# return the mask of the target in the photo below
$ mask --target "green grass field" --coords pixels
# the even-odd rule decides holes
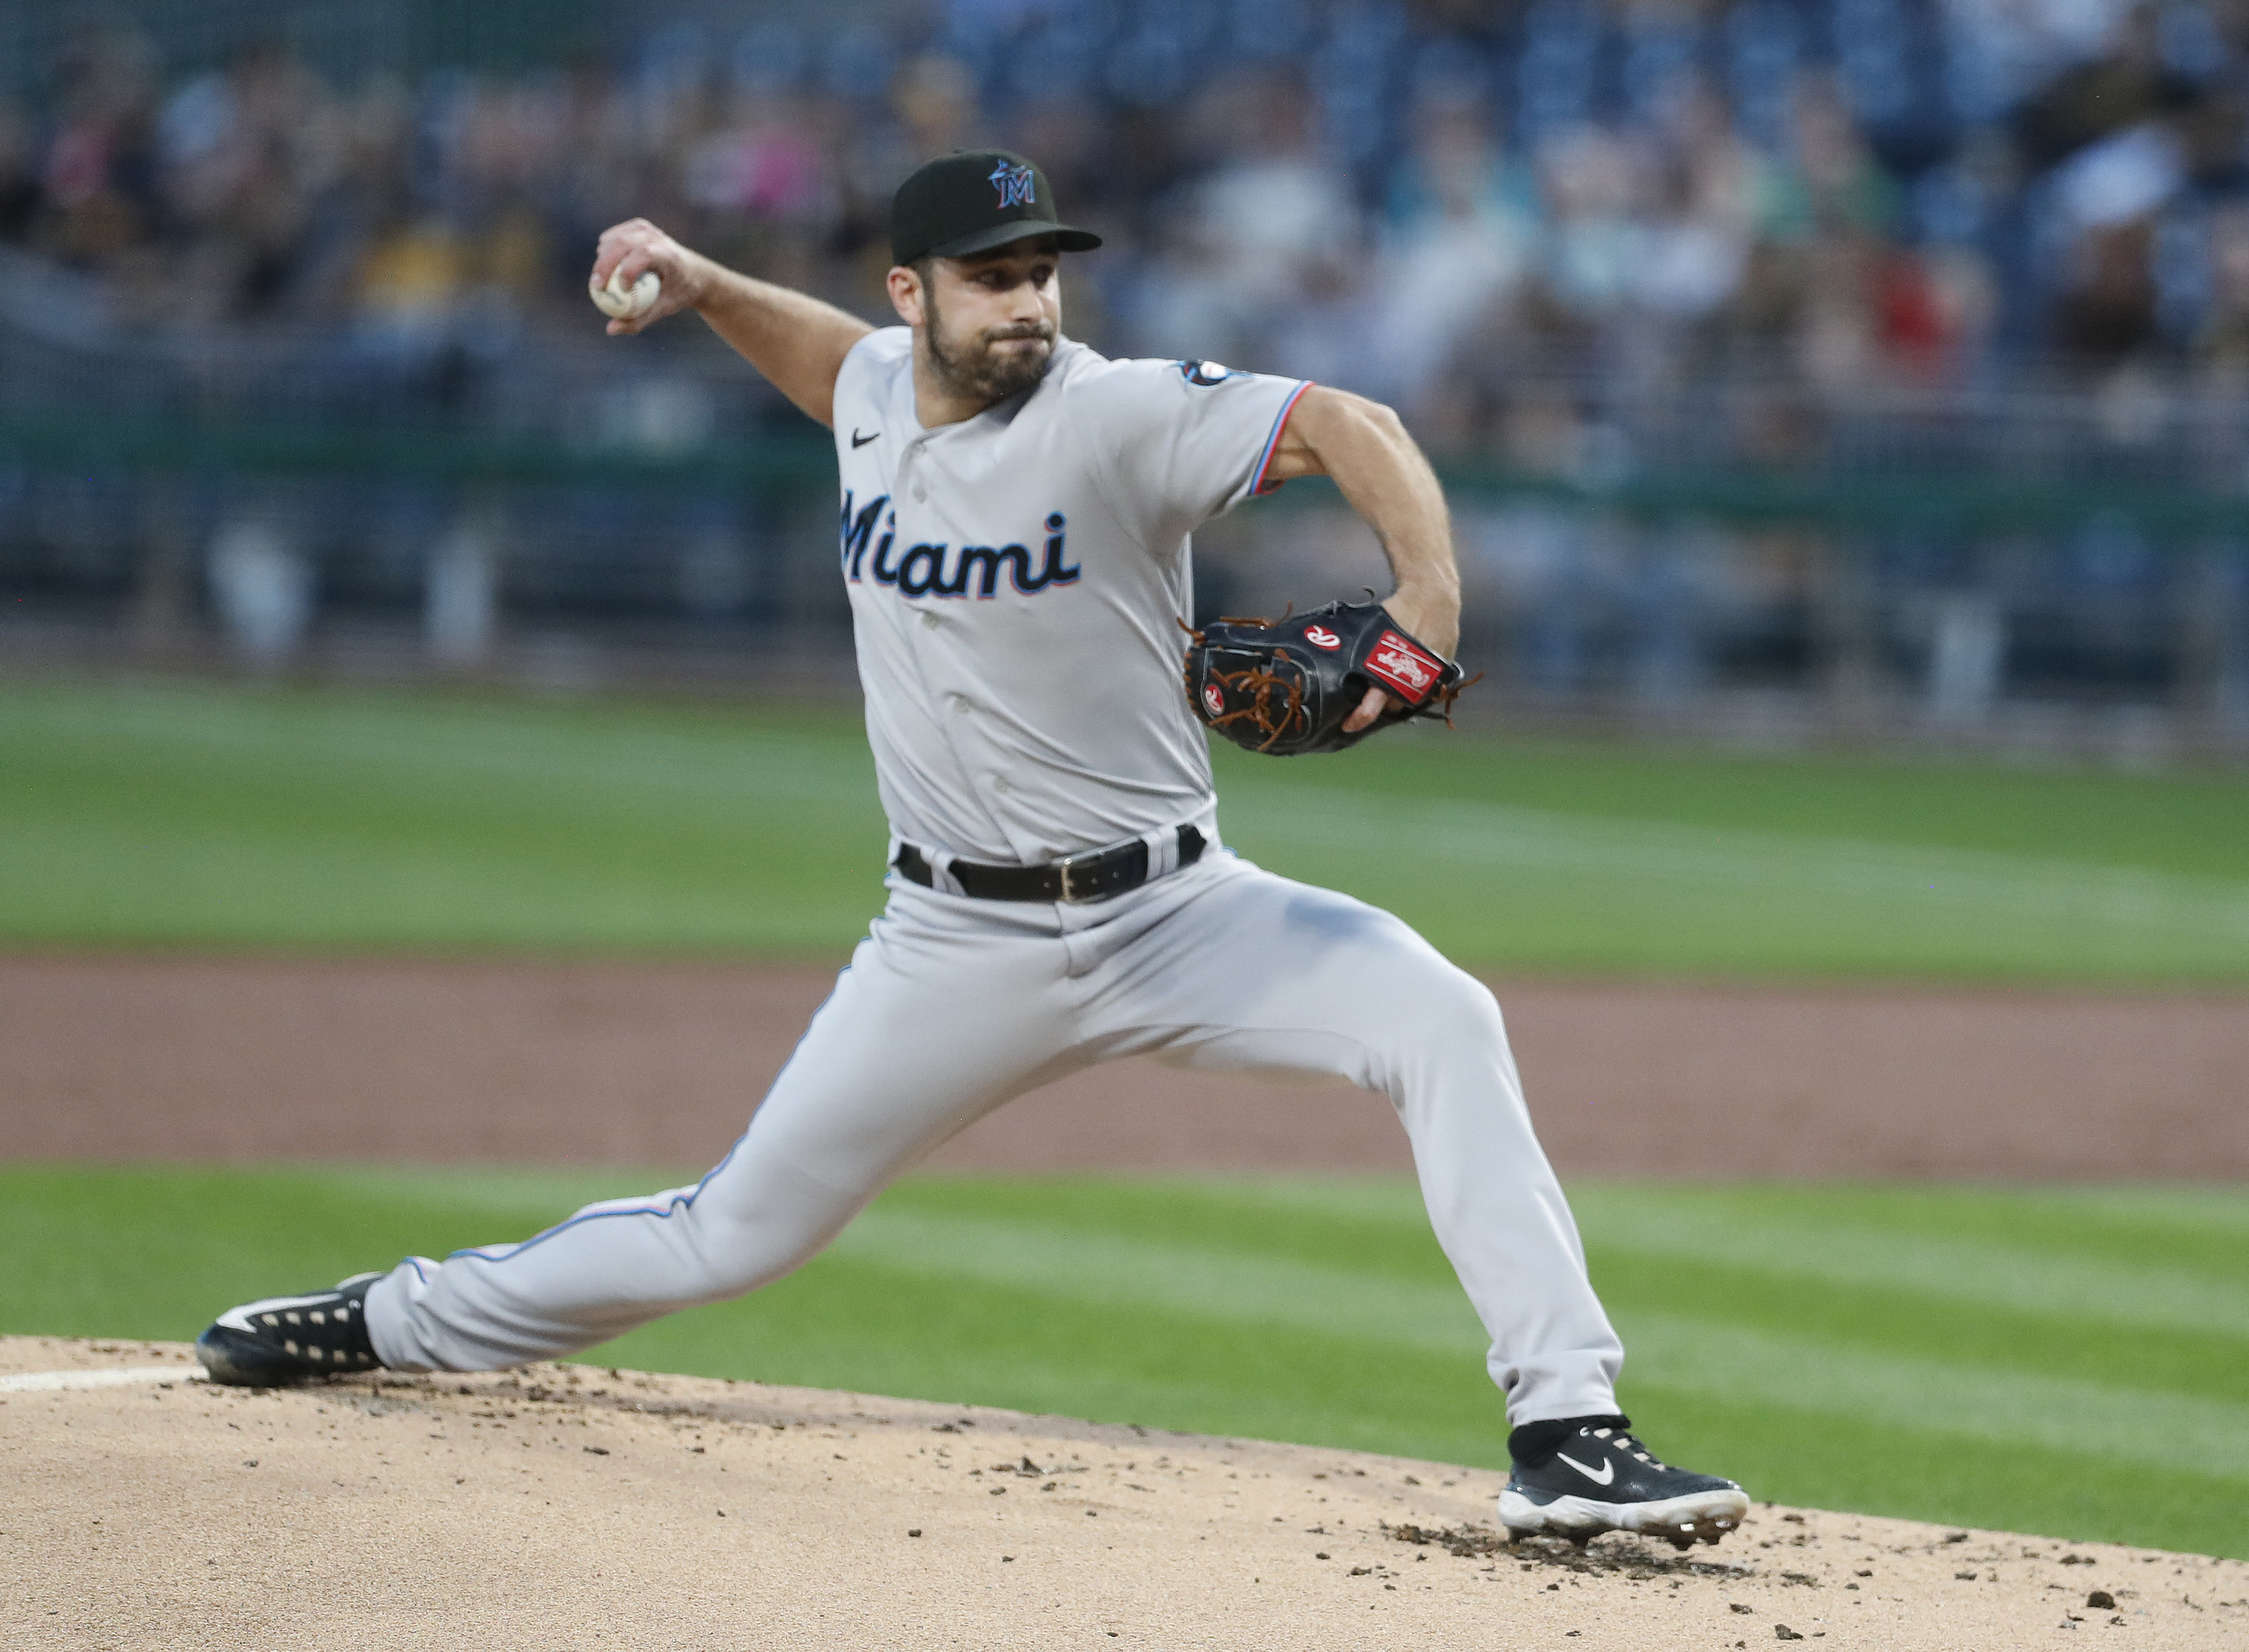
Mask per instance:
[[[863,737],[849,717],[786,709],[164,686],[0,685],[0,946],[841,956],[878,906],[883,830]],[[1391,906],[1462,962],[1484,969],[1781,980],[1821,978],[2239,989],[2249,983],[2249,778],[1977,768],[1899,759],[1768,757],[1473,737],[1417,729],[1338,757],[1285,764],[1218,751],[1228,840],[1263,864]],[[1574,1189],[1600,1285],[1633,1351],[1625,1401],[1667,1455],[1737,1475],[1761,1497],[2249,1557],[2249,1196],[2237,1190],[1589,1187]],[[1406,1186],[1340,1182],[921,1179],[892,1189],[820,1262],[752,1299],[656,1325],[598,1354],[602,1362],[955,1399],[1187,1429],[1358,1446],[1498,1466],[1504,1436],[1470,1317]],[[543,1173],[0,1168],[0,1331],[189,1338],[225,1303],[322,1281],[398,1255],[521,1237],[587,1200],[681,1179]]]
[[[2221,1191],[1767,1186],[1726,1188],[1597,1184],[1573,1189],[1596,1279],[1632,1351],[1622,1399],[1667,1457],[1727,1472],[1773,1500],[2249,1557],[2249,1200]],[[810,1267],[753,1298],[664,1320],[588,1355],[594,1362],[911,1395],[1503,1465],[1504,1423],[1481,1365],[1481,1336],[1407,1184],[1391,1182],[925,1179],[892,1189]],[[526,1235],[585,1200],[663,1184],[588,1173],[19,1169],[0,1171],[0,1326],[38,1333],[189,1338],[225,1303],[321,1282],[399,1256]]]
[[[771,953],[841,957],[877,907],[884,833],[863,735],[843,715],[643,703],[569,704],[405,694],[4,685],[0,694],[0,944]],[[1764,757],[1482,738],[1417,728],[1337,757],[1283,763],[1219,748],[1224,833],[1235,847],[1274,869],[1348,890],[1400,912],[1455,957],[1477,967],[1618,974],[2235,985],[2249,983],[2249,776],[2013,771],[1869,758]]]

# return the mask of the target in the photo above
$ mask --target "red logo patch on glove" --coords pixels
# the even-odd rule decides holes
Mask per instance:
[[[1393,630],[1384,630],[1367,656],[1365,669],[1410,704],[1418,704],[1443,674],[1441,662]]]
[[[1339,751],[1375,730],[1416,718],[1448,717],[1461,685],[1461,670],[1400,628],[1379,603],[1336,604],[1275,620],[1221,617],[1195,630],[1180,621],[1191,641],[1181,663],[1190,709],[1207,726],[1243,749],[1279,757]],[[1389,696],[1377,717],[1365,728],[1345,731],[1344,724],[1369,697],[1370,682]]]

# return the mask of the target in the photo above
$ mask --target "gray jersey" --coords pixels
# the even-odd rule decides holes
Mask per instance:
[[[882,802],[898,837],[975,860],[1043,862],[1199,818],[1212,805],[1206,741],[1181,689],[1182,621],[1191,616],[1190,532],[1250,494],[1266,490],[1273,446],[1304,383],[1191,362],[1112,360],[1063,339],[1039,387],[959,423],[925,431],[916,414],[909,328],[873,332],[849,353],[835,385],[834,424],[843,491],[841,548]]]

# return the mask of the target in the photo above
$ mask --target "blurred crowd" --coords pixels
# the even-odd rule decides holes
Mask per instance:
[[[1038,159],[1070,214],[1109,241],[1069,274],[1068,330],[1114,353],[1200,355],[1320,378],[1399,401],[1440,442],[1504,427],[1509,448],[1535,459],[1544,428],[1537,401],[1504,393],[1532,366],[1673,382],[1716,373],[1785,379],[1816,394],[2027,375],[2112,378],[2121,372],[2249,387],[2249,0],[962,0],[837,27],[759,6],[735,34],[675,24],[621,53],[499,80],[441,70],[418,80],[324,76],[277,45],[249,48],[210,73],[170,75],[145,39],[112,24],[78,34],[29,101],[0,106],[0,238],[89,275],[114,329],[305,328],[410,350],[469,337],[486,352],[599,326],[582,293],[595,236],[610,221],[642,214],[724,260],[880,317],[888,195],[918,161],[959,146],[999,142]]]

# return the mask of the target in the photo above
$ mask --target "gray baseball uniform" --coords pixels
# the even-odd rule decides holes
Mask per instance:
[[[1264,487],[1274,444],[1303,385],[1191,362],[1112,361],[1064,340],[1039,386],[960,423],[925,431],[916,415],[910,331],[893,327],[861,340],[838,374],[833,415],[843,493],[838,568],[850,597],[870,742],[894,842],[926,882],[891,872],[887,905],[732,1152],[695,1186],[591,1206],[531,1241],[403,1262],[368,1293],[366,1319],[379,1356],[395,1369],[485,1369],[580,1350],[677,1308],[742,1294],[815,1256],[887,1182],[986,1112],[1076,1067],[1138,1053],[1207,1070],[1278,1069],[1337,1075],[1390,1097],[1408,1134],[1433,1226],[1491,1339],[1489,1367],[1515,1423],[1613,1412],[1621,1349],[1588,1283],[1573,1221],[1530,1128],[1498,1009],[1488,991],[1390,915],[1221,853],[1205,739],[1180,691],[1181,622],[1190,615],[1192,530]],[[1054,902],[971,898],[955,867],[1042,864],[1138,840],[1148,846],[1148,881],[1104,901]]]

